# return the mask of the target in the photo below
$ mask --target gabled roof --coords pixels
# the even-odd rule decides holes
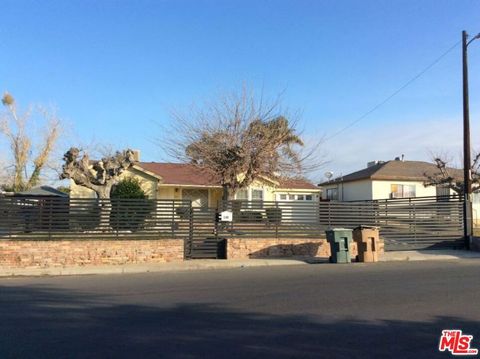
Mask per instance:
[[[278,187],[280,188],[291,189],[306,189],[319,190],[319,188],[312,183],[306,180],[302,179],[281,179],[280,178]]]
[[[200,168],[192,164],[174,163],[146,162],[140,162],[134,167],[137,169],[142,169],[161,178],[161,183],[166,185],[195,186],[221,187],[221,183],[220,179],[216,174],[209,170]],[[278,182],[278,188],[295,189],[307,189],[318,190],[318,187],[306,180],[300,179],[280,179],[276,181],[272,181],[273,183]]]
[[[208,170],[200,168],[192,164],[172,163],[146,162],[141,162],[136,165],[162,178],[162,184],[173,185],[209,186],[220,186],[220,180],[214,173]]]
[[[367,179],[374,180],[388,180],[411,181],[422,181],[426,180],[425,174],[432,175],[439,172],[439,171],[435,164],[421,161],[410,161],[392,160],[390,161],[382,162],[372,166],[326,182],[320,183],[319,186],[322,186],[331,184],[348,182]],[[458,169],[449,168],[450,173],[455,177],[462,178],[462,171]]]

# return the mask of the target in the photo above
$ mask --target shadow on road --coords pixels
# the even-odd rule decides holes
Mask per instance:
[[[269,358],[318,357],[333,358],[377,357],[432,357],[435,353],[441,357],[449,357],[448,353],[438,353],[437,349],[440,331],[445,328],[460,328],[474,336],[473,346],[479,347],[480,332],[478,322],[470,322],[455,318],[439,317],[431,322],[414,322],[385,320],[376,322],[350,320],[328,321],[323,318],[312,319],[305,316],[276,316],[236,311],[213,304],[186,305],[180,304],[170,307],[112,304],[106,299],[91,294],[68,292],[46,287],[0,286],[0,358],[68,358],[117,358],[121,357],[144,358],[156,357],[203,358],[227,357],[232,358]]]

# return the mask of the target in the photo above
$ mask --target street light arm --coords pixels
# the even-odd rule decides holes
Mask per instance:
[[[478,33],[478,34],[469,40],[466,44],[467,47],[471,42],[472,42],[477,39],[480,39],[480,33]]]

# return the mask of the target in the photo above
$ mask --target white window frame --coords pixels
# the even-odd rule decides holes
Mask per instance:
[[[279,201],[285,201],[292,202],[294,201],[311,202],[315,200],[318,199],[318,194],[317,197],[315,193],[293,193],[279,192],[281,193],[276,193],[276,200]],[[286,197],[285,199],[281,199],[281,195]],[[299,196],[303,197],[303,199],[299,199]],[[307,199],[307,196],[311,197],[309,198],[311,199]]]
[[[407,184],[391,183],[390,187],[391,189],[390,197],[393,198],[412,198],[416,197],[416,185],[414,184]],[[411,192],[412,191],[407,192],[406,190],[405,192],[405,187],[410,187],[410,189],[413,188],[413,196],[406,196],[406,194],[410,194]],[[393,192],[392,189],[393,186],[397,186],[397,189],[401,187],[401,192]]]
[[[248,188],[244,189],[246,188],[242,189],[241,189],[235,193],[235,200],[242,200],[246,201],[245,200],[249,201],[250,195],[249,190]],[[238,198],[238,192],[240,191],[246,191],[247,195],[247,198]]]
[[[256,201],[265,201],[265,189],[263,188],[251,187],[253,188],[247,188],[247,199],[239,198],[237,198],[237,195],[238,191],[235,195],[235,200],[245,200],[252,201],[252,191],[254,190],[261,191],[262,193],[262,199]]]

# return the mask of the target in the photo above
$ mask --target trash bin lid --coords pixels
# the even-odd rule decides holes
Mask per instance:
[[[376,228],[377,230],[381,227],[375,226],[364,225],[360,225],[356,227],[355,226],[354,230],[360,229],[358,230],[367,229],[371,229],[375,230]]]

